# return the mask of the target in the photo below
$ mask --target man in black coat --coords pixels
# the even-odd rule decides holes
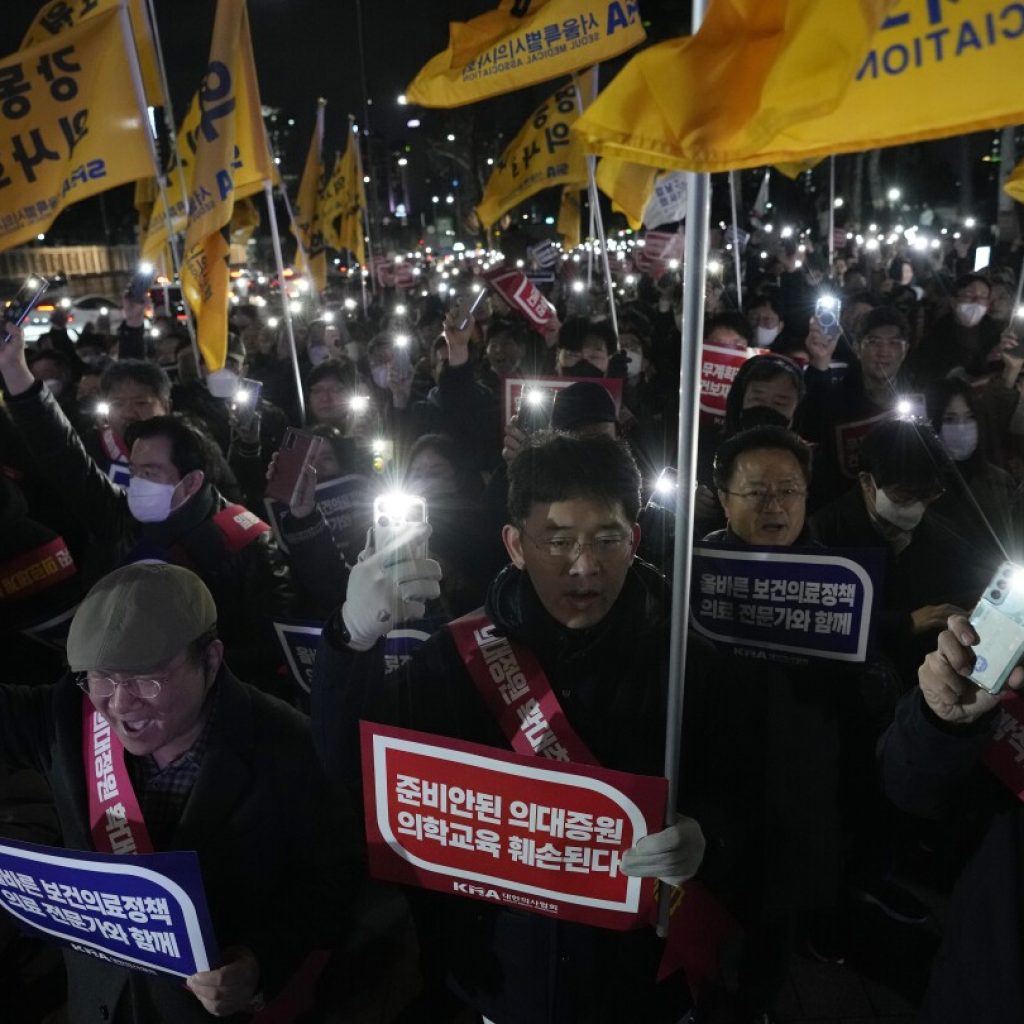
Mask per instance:
[[[939,953],[921,1015],[920,1024],[960,1024],[965,1021],[983,1021],[987,1024],[1017,1024],[1024,1019],[1024,813],[1021,801],[983,768],[981,756],[992,740],[1002,695],[991,695],[970,681],[979,636],[964,616],[951,616],[934,649],[919,668],[919,687],[904,698],[880,749],[886,794],[904,811],[935,819],[957,806],[986,814],[988,828],[953,892],[943,945]],[[1011,691],[1024,687],[1024,668],[1017,666],[1008,680]]]
[[[133,564],[109,574],[90,591],[73,620],[67,648],[71,670],[56,685],[39,687],[0,686],[0,761],[42,772],[50,783],[66,849],[106,852],[90,825],[86,794],[94,756],[83,749],[83,717],[98,711],[123,749],[125,765],[153,850],[196,850],[222,963],[181,983],[165,977],[134,972],[79,952],[65,952],[69,983],[69,1017],[78,1024],[113,1022],[187,1024],[254,1009],[275,996],[309,951],[337,944],[352,888],[353,861],[344,848],[342,818],[315,761],[306,720],[297,711],[238,680],[223,663],[224,646],[216,636],[216,609],[208,588],[189,570],[165,564]]]

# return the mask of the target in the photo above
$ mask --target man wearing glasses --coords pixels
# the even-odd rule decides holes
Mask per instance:
[[[516,457],[509,468],[508,518],[502,536],[511,562],[491,584],[484,609],[442,628],[398,671],[384,677],[377,644],[394,622],[422,616],[425,603],[438,595],[439,565],[414,549],[429,533],[420,525],[399,542],[364,556],[350,575],[345,604],[328,621],[317,657],[312,703],[315,743],[330,777],[359,791],[359,718],[508,749],[521,749],[487,704],[472,638],[483,628],[507,640],[515,657],[528,650],[540,665],[540,680],[528,668],[530,691],[540,699],[539,683],[557,702],[576,737],[601,766],[656,776],[663,772],[668,623],[664,579],[634,557],[639,538],[640,475],[626,445],[611,438],[537,434]],[[452,992],[486,1019],[506,1024],[640,1020],[654,1024],[679,1021],[686,1008],[686,991],[679,977],[656,984],[661,944],[651,929],[619,933],[504,909],[455,896],[419,893],[415,895],[420,942],[441,962]],[[622,857],[623,872],[678,885],[696,873],[704,855],[704,837],[696,820],[685,816],[669,829],[645,838]],[[695,685],[712,675],[698,661],[708,654],[692,644],[688,678]],[[697,814],[689,788],[682,803]],[[693,786],[696,773],[684,775],[684,787]]]
[[[66,648],[72,673],[48,687],[0,686],[0,760],[42,772],[49,779],[66,848],[110,853],[196,850],[222,959],[215,969],[191,976],[184,987],[168,978],[129,971],[81,953],[66,951],[70,1020],[179,1024],[258,1009],[266,998],[273,998],[308,951],[332,945],[349,875],[341,845],[337,806],[317,765],[305,719],[294,709],[238,680],[223,663],[223,645],[216,634],[216,607],[205,584],[189,570],[168,564],[139,563],[120,568],[99,581],[76,610]],[[105,725],[124,810],[125,830],[107,831],[103,809],[88,794],[96,788],[92,736]]]

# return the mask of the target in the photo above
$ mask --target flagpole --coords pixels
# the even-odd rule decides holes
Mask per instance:
[[[588,189],[588,222],[587,245],[587,287],[588,295],[592,286],[593,266],[593,241],[595,232],[594,217],[594,210],[592,198]]]
[[[737,215],[737,207],[736,172],[732,170],[728,171],[732,222],[733,226],[733,253],[734,257],[738,307],[741,312],[743,308],[740,247],[739,242],[739,231]]]
[[[279,293],[282,298],[282,304],[297,395],[297,399],[300,418],[300,424],[304,424],[306,418],[304,396],[292,321],[284,275],[284,265],[277,218],[274,201],[272,181],[266,180],[264,184],[264,192],[268,213],[279,284]]]
[[[369,206],[364,189],[363,218],[366,250],[364,263],[360,267],[364,315],[368,314],[366,292],[366,270],[372,265],[373,247],[369,216]],[[354,139],[350,140],[355,143],[356,168],[359,180],[357,184],[363,184],[364,173],[361,152],[360,131],[352,132]],[[374,278],[371,276],[370,280],[372,293],[377,294]],[[350,129],[354,124],[354,116],[349,114]]]
[[[832,276],[835,257],[835,203],[836,199],[835,168],[835,155],[829,157],[829,200],[828,223],[828,248],[829,276]]]
[[[588,173],[588,184],[591,202],[591,215],[597,228],[608,297],[610,318],[617,342],[618,340],[618,329],[614,295],[614,287],[610,271],[603,219],[600,209],[599,196],[595,175],[596,157],[589,154],[586,157]],[[582,95],[579,85],[578,75],[574,71],[573,78],[578,110],[581,115],[584,109]],[[594,79],[594,93],[596,94],[598,68],[596,64],[593,69]]]
[[[692,561],[694,508],[699,416],[699,389],[702,347],[705,282],[710,214],[710,176],[705,173],[687,172],[688,191],[683,275],[682,354],[680,369],[677,472],[678,476],[673,567],[670,646],[664,770],[668,783],[666,822],[671,825],[675,821],[679,790],[678,774],[681,754]],[[658,935],[667,936],[670,910],[671,886],[661,886],[659,900]],[[707,0],[692,0],[692,33],[696,34],[702,23]]]
[[[126,53],[137,104],[144,123],[144,129],[154,169],[155,176],[167,227],[168,242],[175,271],[181,281],[181,259],[171,227],[171,215],[166,186],[161,173],[158,155],[149,122],[139,60],[130,18],[126,5],[121,5],[118,15],[125,40]],[[197,375],[203,376],[204,365],[199,350],[192,312],[182,293],[188,333],[196,364]]]

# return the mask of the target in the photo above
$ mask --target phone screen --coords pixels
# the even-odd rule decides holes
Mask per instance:
[[[48,288],[50,283],[47,279],[37,276],[28,277],[13,298],[3,304],[2,319],[5,323],[12,323],[19,327]],[[2,342],[6,343],[10,341],[11,336],[9,332],[0,328],[3,332]]]

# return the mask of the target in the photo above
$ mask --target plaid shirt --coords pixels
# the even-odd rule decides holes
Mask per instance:
[[[216,701],[214,701],[201,734],[191,748],[161,770],[152,755],[136,757],[126,753],[126,763],[145,823],[155,849],[163,849],[170,840],[183,812],[198,775],[204,754],[208,746],[210,727],[216,712]]]

